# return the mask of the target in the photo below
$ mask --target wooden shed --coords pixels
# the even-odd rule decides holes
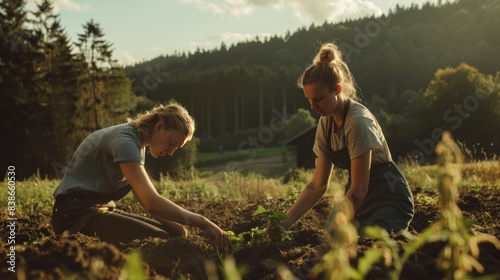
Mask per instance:
[[[317,125],[312,127],[305,130],[294,137],[285,142],[286,145],[292,145],[296,147],[296,152],[297,168],[305,168],[307,169],[315,167],[315,155],[312,150],[313,148],[315,137]]]

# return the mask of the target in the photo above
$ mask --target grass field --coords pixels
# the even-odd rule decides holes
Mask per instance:
[[[233,253],[232,258],[222,260],[209,246],[203,234],[195,229],[190,229],[193,234],[187,238],[167,240],[141,240],[118,248],[101,242],[96,238],[80,235],[56,236],[51,229],[50,216],[53,202],[52,193],[58,184],[57,180],[44,179],[34,176],[28,180],[16,182],[15,198],[18,227],[16,249],[19,270],[29,279],[53,278],[96,279],[127,279],[124,275],[140,275],[152,279],[241,279],[223,276],[222,271],[227,272],[245,268],[242,279],[299,279],[310,272],[317,259],[317,248],[324,246],[324,223],[338,190],[342,190],[347,177],[346,172],[334,170],[329,191],[323,200],[291,229],[297,234],[290,239],[277,242],[262,241]],[[264,156],[248,161],[228,152],[227,157],[241,163],[238,170],[229,170],[221,163],[194,170],[188,180],[176,181],[166,177],[154,182],[159,193],[188,209],[206,216],[224,229],[240,234],[254,230],[254,236],[265,221],[253,215],[258,205],[262,205],[268,209],[286,211],[312,176],[311,170],[293,169],[293,159],[283,163],[281,151],[275,149]],[[500,193],[500,161],[482,161],[463,164],[462,169],[463,177],[458,186],[460,197],[458,204],[463,212],[463,217],[471,222],[471,236],[489,235],[500,238],[500,204],[497,198]],[[440,169],[437,165],[422,166],[408,164],[400,166],[410,185],[414,195],[416,211],[410,232],[422,239],[427,236],[426,229],[440,220],[438,205],[439,195]],[[421,241],[417,259],[410,257],[402,270],[403,279],[439,278],[444,280],[446,274],[435,269],[435,263],[441,263],[440,245],[429,241]],[[400,243],[381,242],[359,243],[357,247],[357,257],[347,258],[347,266],[351,265],[355,274],[363,271],[358,265],[358,260],[366,263],[365,255],[378,254],[380,248],[387,250],[406,250],[399,236]],[[485,268],[483,273],[473,270],[467,274],[476,277],[500,273],[500,248],[482,245],[477,248],[481,252],[479,263]],[[120,208],[143,215],[147,215],[130,193],[117,203]],[[393,271],[375,258],[364,279],[380,279],[376,271]],[[0,198],[1,227],[7,227],[9,198],[3,194]],[[0,279],[24,279],[7,271],[3,265]],[[6,235],[2,234],[1,248],[7,253]],[[205,160],[215,162],[216,154],[205,154]],[[0,261],[6,263],[7,254],[2,254]],[[262,165],[262,172],[257,172],[256,165]],[[393,258],[393,265],[397,264],[398,258]],[[3,185],[7,188],[8,182],[4,180]]]
[[[190,180],[176,181],[169,178],[164,178],[154,182],[157,189],[160,193],[173,200],[195,199],[212,200],[230,199],[249,200],[258,200],[268,196],[289,198],[292,193],[296,195],[308,182],[312,175],[312,170],[293,169],[294,164],[292,155],[286,164],[282,163],[281,151],[277,149],[268,152],[255,160],[259,164],[266,162],[266,168],[260,169],[251,167],[256,162],[250,161],[248,165],[244,161],[240,161],[239,170],[229,172],[224,169],[225,165],[216,164],[202,168],[198,171],[193,172]],[[57,186],[59,180],[43,179],[34,174],[30,179],[16,182],[16,194],[17,214],[22,215],[29,215],[50,210],[53,202],[52,193]],[[487,186],[492,189],[500,189],[500,161],[481,161],[463,165],[463,178],[458,187],[472,190]],[[400,166],[412,189],[420,188],[427,189],[436,189],[438,168],[434,165],[425,166],[411,165],[402,165]],[[346,172],[334,170],[331,180],[331,186],[330,193],[334,193],[337,189],[342,188],[347,176]],[[0,198],[0,217],[4,218],[6,214],[7,196],[3,194]],[[279,168],[281,173],[265,174],[269,169],[268,165]],[[135,203],[130,194],[120,203]],[[205,158],[214,158],[216,154],[204,154]],[[293,178],[289,182],[283,183],[285,176]],[[3,181],[3,185],[7,186],[7,181]]]

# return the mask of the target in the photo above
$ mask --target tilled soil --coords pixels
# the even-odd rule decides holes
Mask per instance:
[[[7,231],[2,230],[2,236],[0,244],[1,279],[86,279],[119,279],[131,251],[139,251],[143,261],[143,269],[149,279],[223,279],[220,269],[222,258],[209,244],[203,232],[190,227],[191,235],[186,238],[174,238],[169,240],[153,239],[138,240],[118,247],[81,234],[56,236],[52,231],[49,212],[28,217],[20,217],[16,222],[15,273],[7,271],[11,245],[6,243]],[[324,226],[331,202],[325,197],[292,228],[296,233],[291,240],[276,242],[268,242],[239,250],[233,256],[237,266],[244,269],[243,279],[310,279],[310,270],[318,261],[328,244],[328,239]],[[245,202],[239,201],[209,202],[203,201],[185,201],[177,203],[188,209],[206,216],[225,230],[231,230],[237,234],[265,224],[263,217],[252,215],[259,204],[270,210],[279,210],[286,211],[293,201],[279,200]],[[471,191],[462,192],[458,204],[466,218],[473,222],[473,233],[487,233],[500,238],[500,204],[497,199],[500,191],[489,188],[482,188]],[[401,279],[443,279],[444,273],[436,268],[436,260],[444,244],[439,242],[424,244],[405,264]],[[417,234],[421,232],[437,219],[439,215],[437,205],[416,201],[415,215],[410,227],[410,232]],[[482,275],[500,274],[500,251],[489,243],[481,243],[479,260],[485,270]],[[381,260],[373,266],[366,279],[386,279],[388,269]],[[357,257],[363,256],[365,251],[373,246],[373,240],[359,240]],[[435,192],[416,188],[413,196],[424,195],[430,197],[437,197]],[[122,209],[146,215],[139,205]],[[5,230],[9,221],[1,221],[0,226]],[[401,236],[392,236],[399,242],[405,242]],[[356,264],[358,259],[352,258],[351,263]],[[127,278],[122,273],[122,280]]]

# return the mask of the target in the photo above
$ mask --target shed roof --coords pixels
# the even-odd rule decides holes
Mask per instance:
[[[299,133],[285,142],[285,145],[295,144],[296,140],[297,142],[299,138],[307,133],[312,130],[316,130],[317,126],[318,125],[314,125],[314,126],[308,128]]]

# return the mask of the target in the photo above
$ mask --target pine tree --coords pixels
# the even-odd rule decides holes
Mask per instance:
[[[15,175],[21,177],[30,175],[36,171],[36,160],[40,154],[30,144],[36,141],[36,126],[40,120],[39,109],[39,92],[37,88],[37,80],[34,61],[38,59],[38,54],[35,48],[36,42],[36,35],[26,28],[27,14],[24,9],[25,1],[21,0],[5,0],[0,3],[0,106],[0,115],[3,120],[0,129],[5,133],[0,148],[2,156],[0,160],[2,168],[9,165],[23,166]]]
[[[93,117],[94,129],[98,129],[102,127],[124,122],[126,118],[135,107],[137,100],[132,94],[131,85],[131,81],[126,75],[123,68],[119,66],[113,58],[112,44],[104,39],[104,33],[99,24],[92,20],[84,25],[84,32],[78,35],[79,38],[76,44],[80,51],[79,55],[81,60],[86,62],[88,70],[88,84],[78,106],[83,106],[84,110],[80,110],[80,113],[93,112]]]
[[[103,39],[104,33],[99,24],[92,20],[83,26],[84,32],[78,35],[78,41],[76,45],[80,50],[81,59],[85,61],[89,70],[90,86],[90,91],[92,98],[91,104],[90,105],[93,112],[94,129],[102,128],[100,116],[103,115],[103,103],[102,90],[103,92],[102,77],[103,73],[113,67],[115,62],[112,58],[112,44]]]

